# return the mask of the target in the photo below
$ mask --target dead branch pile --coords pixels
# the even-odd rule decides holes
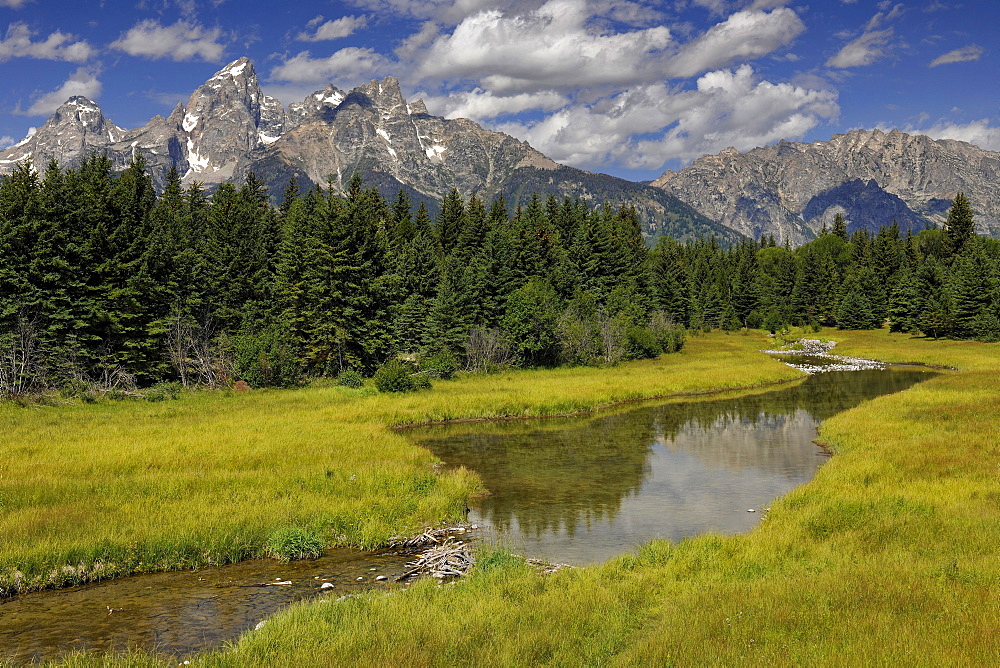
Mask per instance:
[[[472,525],[457,525],[453,526],[434,529],[428,529],[419,535],[407,538],[403,537],[395,537],[391,539],[387,546],[389,549],[411,548],[421,548],[433,545],[440,545],[446,542],[454,536],[467,534],[470,530],[474,528]]]
[[[469,544],[447,541],[421,553],[416,560],[407,564],[410,570],[397,577],[397,581],[404,580],[415,576],[428,574],[436,578],[458,577],[466,573],[476,561]]]

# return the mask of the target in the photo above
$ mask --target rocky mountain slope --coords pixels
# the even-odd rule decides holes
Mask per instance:
[[[163,185],[166,173],[171,166],[177,167],[187,183],[196,180],[209,184],[216,184],[231,178],[253,150],[274,141],[283,133],[286,115],[280,102],[262,94],[251,61],[241,58],[221,70],[193,93],[186,108],[179,104],[167,118],[156,116],[140,129],[128,130],[122,129],[106,118],[95,103],[82,96],[72,97],[39,129],[14,146],[0,152],[0,173],[10,172],[18,161],[30,158],[38,169],[54,158],[64,167],[74,167],[92,152],[106,152],[116,170],[125,169],[137,151],[143,154],[158,185]]]
[[[344,92],[331,85],[284,109],[279,101],[262,94],[252,63],[243,57],[224,67],[193,93],[186,107],[179,104],[167,118],[156,116],[141,128],[126,131],[105,118],[97,105],[84,97],[70,98],[40,130],[0,153],[0,174],[10,172],[17,162],[30,158],[39,169],[54,157],[62,166],[75,167],[89,152],[106,152],[116,169],[124,169],[138,151],[144,156],[158,186],[163,187],[170,166],[178,168],[186,185],[196,181],[212,186],[231,179],[239,182],[251,171],[266,184],[277,198],[294,175],[303,189],[315,183],[342,188],[356,171],[390,198],[401,187],[415,200],[433,204],[455,187],[465,196],[474,193],[487,200],[502,194],[510,206],[527,201],[533,193],[636,206],[650,240],[665,233],[680,238],[710,233],[730,242],[740,235],[706,218],[665,190],[559,165],[525,143],[503,133],[488,131],[468,119],[446,119],[429,114],[422,101],[406,102],[394,77],[386,77]]]
[[[965,142],[933,139],[923,135],[910,135],[899,131],[855,130],[826,142],[798,143],[784,142],[742,153],[730,148],[715,156],[704,156],[678,172],[669,171],[651,184],[681,198],[701,214],[755,239],[770,233],[798,244],[809,240],[839,212],[849,221],[849,232],[861,226],[874,229],[895,219],[903,228],[922,229],[929,222],[943,223],[955,193],[964,191],[975,211],[978,231],[1000,237],[1000,153],[986,151]]]

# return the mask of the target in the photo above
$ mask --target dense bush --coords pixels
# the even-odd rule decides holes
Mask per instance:
[[[253,387],[273,386],[278,387],[291,387],[299,384],[302,379],[302,371],[287,335],[276,327],[272,327],[257,333],[244,333],[232,338],[233,372],[236,377],[245,381]]]
[[[155,402],[179,399],[182,387],[180,383],[176,382],[161,382],[149,388],[143,392],[143,397],[150,402]]]
[[[377,389],[381,392],[406,392],[417,389],[430,388],[430,383],[426,375],[415,375],[416,370],[413,364],[397,359],[391,359],[376,371],[374,375],[374,382]]]
[[[432,354],[421,360],[420,365],[420,370],[428,376],[435,378],[446,379],[451,379],[460,367],[459,359],[450,351],[445,350]]]
[[[355,370],[349,369],[340,373],[336,378],[337,385],[352,388],[358,388],[362,386],[364,381],[362,374]]]

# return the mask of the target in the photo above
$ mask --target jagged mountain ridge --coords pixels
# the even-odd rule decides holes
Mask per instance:
[[[317,183],[341,189],[355,172],[390,196],[403,187],[414,200],[433,204],[454,187],[467,196],[475,193],[485,200],[503,194],[510,206],[525,202],[532,194],[566,196],[615,205],[636,205],[649,239],[665,234],[681,238],[711,233],[728,242],[740,236],[704,217],[665,190],[559,165],[527,144],[503,133],[490,131],[467,119],[447,119],[429,114],[423,101],[406,102],[395,77],[372,81],[347,92],[330,85],[285,109],[278,101],[263,94],[251,61],[243,57],[226,66],[193,92],[187,105],[179,104],[168,117],[156,116],[140,129],[124,130],[106,118],[96,104],[83,97],[72,97],[35,133],[0,153],[0,174],[11,172],[17,162],[30,158],[38,168],[54,158],[61,166],[76,167],[90,152],[106,152],[116,170],[124,169],[140,151],[161,189],[171,166],[178,168],[185,184],[198,181],[211,187],[228,180],[240,181],[253,171],[277,198],[294,175],[303,189]]]
[[[872,229],[895,220],[904,228],[922,229],[927,223],[942,223],[955,193],[964,191],[976,215],[978,232],[1000,237],[1000,153],[988,151],[958,140],[935,140],[923,135],[910,135],[900,131],[854,130],[825,142],[795,143],[787,141],[742,153],[730,148],[714,156],[704,156],[678,172],[669,171],[651,184],[675,195],[704,215],[745,235],[758,238],[769,233],[798,245],[812,238],[839,213],[849,220],[849,231],[863,226]]]

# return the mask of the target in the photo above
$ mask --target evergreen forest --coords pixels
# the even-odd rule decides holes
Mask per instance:
[[[1000,339],[1000,242],[975,235],[972,211],[963,194],[955,197],[946,228],[901,235],[897,225],[851,233],[840,216],[815,240],[798,248],[746,239],[726,248],[711,237],[683,243],[665,237],[649,250],[635,209],[535,196],[512,211],[502,199],[489,202],[450,191],[433,217],[423,205],[414,208],[402,190],[389,200],[356,176],[345,193],[317,186],[302,193],[292,180],[277,207],[271,205],[262,182],[250,174],[240,187],[227,182],[210,195],[199,183],[184,188],[175,170],[159,195],[140,156],[119,175],[105,156],[95,154],[74,170],[50,163],[40,173],[26,163],[0,182],[0,395],[20,396],[55,388],[133,389],[163,383],[218,386],[241,380],[252,386],[293,386],[315,377],[357,378],[393,364],[414,376],[445,376],[460,368],[474,371],[569,364],[603,365],[680,350],[691,332],[761,327],[776,332],[790,325],[852,329],[888,328],[933,337]]]

